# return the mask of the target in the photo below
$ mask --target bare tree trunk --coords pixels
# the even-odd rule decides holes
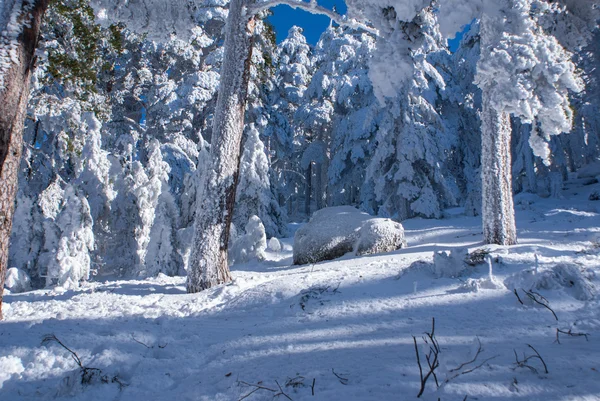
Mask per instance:
[[[312,162],[308,164],[308,165],[306,173],[306,179],[305,202],[305,214],[307,219],[311,218],[310,217],[311,211],[311,206],[312,184]]]
[[[23,26],[22,31],[16,41],[16,46],[13,50],[17,55],[11,59],[19,61],[13,62],[3,71],[4,87],[0,92],[0,319],[2,319],[2,297],[8,261],[10,233],[11,235],[15,198],[17,189],[18,171],[22,151],[24,122],[30,87],[31,74],[35,63],[35,52],[42,18],[48,5],[48,0],[38,0],[31,4],[23,2],[20,15],[17,20]],[[2,45],[7,46],[4,42],[11,39],[2,37]],[[4,31],[8,28],[4,25],[0,31]]]
[[[483,94],[482,117],[482,148],[481,163],[482,185],[482,213],[484,242],[488,244],[512,245],[517,243],[512,190],[511,157],[511,128],[509,114],[501,113],[494,109],[489,94],[484,89]]]
[[[219,93],[215,112],[211,146],[211,166],[203,178],[203,197],[196,215],[194,244],[187,279],[187,292],[194,293],[232,280],[228,265],[227,252],[236,191],[238,180],[245,109],[250,69],[254,20],[244,15],[244,6],[248,4],[248,0],[231,0],[226,28],[226,34],[224,46],[225,52],[222,66]]]

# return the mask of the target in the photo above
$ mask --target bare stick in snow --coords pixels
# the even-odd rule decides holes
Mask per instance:
[[[332,372],[339,380],[341,384],[346,385],[348,384],[348,379],[341,376],[336,373],[332,367]]]
[[[547,299],[540,295],[531,291],[521,290],[533,301],[549,310],[557,321],[559,320],[556,314],[553,309],[549,307]]]
[[[545,362],[539,353],[532,345],[528,344],[526,345],[533,350],[536,354],[537,358],[541,361],[544,367],[545,371],[545,373],[549,373],[547,367],[546,363]]]
[[[459,376],[470,373],[480,368],[488,362],[493,359],[497,358],[500,355],[497,355],[487,358],[477,365],[463,370],[468,365],[475,363],[479,357],[479,355],[483,352],[483,348],[481,343],[478,337],[476,337],[478,344],[478,348],[473,358],[468,361],[463,363],[456,368],[449,370],[449,373],[452,373],[452,375],[446,378],[445,383],[447,383],[452,380]]]
[[[433,376],[437,386],[439,389],[439,383],[435,371],[439,366],[439,358],[440,348],[436,338],[435,337],[435,318],[432,318],[432,328],[431,333],[425,333],[423,339],[426,344],[430,344],[429,352],[425,357],[429,370],[424,376],[424,374],[416,338],[414,335],[413,338],[418,367],[419,369],[421,386],[417,398],[418,398],[423,394],[427,382],[430,377]]]
[[[42,345],[46,345],[50,343],[55,342],[69,352],[74,360],[81,369],[85,368],[84,367],[78,355],[74,351],[69,348],[63,343],[53,334],[48,334],[43,337],[41,343]]]
[[[544,368],[545,374],[549,373],[547,366],[545,362],[539,353],[534,347],[529,344],[526,345],[535,352],[535,355],[531,355],[527,356],[523,353],[523,359],[519,360],[516,350],[513,349],[516,361],[515,363],[516,367],[524,367],[530,369],[534,373],[538,374],[538,370],[534,367],[528,364],[529,360],[534,359],[539,359],[542,364]]]
[[[516,289],[514,289],[514,293],[520,303],[520,304],[524,305],[524,304],[519,295]]]
[[[54,342],[55,342],[70,353],[73,359],[79,367],[81,376],[81,385],[88,385],[98,380],[102,383],[106,384],[110,383],[114,383],[118,384],[120,390],[129,385],[125,383],[116,375],[111,377],[107,374],[103,374],[101,369],[85,366],[75,351],[72,350],[68,347],[53,334],[47,334],[42,339],[42,346]]]

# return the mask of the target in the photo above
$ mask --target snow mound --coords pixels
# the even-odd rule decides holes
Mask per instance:
[[[600,162],[595,162],[584,166],[577,171],[577,177],[580,178],[594,178],[598,176],[600,176]]]
[[[5,287],[10,290],[11,293],[19,293],[29,291],[32,289],[31,282],[30,278],[26,272],[20,269],[12,267],[6,272]]]
[[[458,289],[450,292],[453,293],[476,293],[481,290],[485,290],[504,289],[504,285],[494,277],[490,275],[490,277],[475,279],[471,278],[467,279],[464,283],[460,285]]]
[[[449,278],[454,278],[460,276],[468,267],[465,261],[469,256],[467,248],[456,248],[456,249],[434,252],[433,258],[432,273],[436,278],[440,278],[444,277]]]
[[[389,219],[375,218],[350,206],[341,206],[322,209],[314,213],[309,222],[298,230],[294,237],[294,250],[293,259],[295,265],[314,263],[321,261],[334,259],[353,251],[356,256],[393,251],[406,246],[404,238],[404,230],[402,225]]]
[[[588,301],[595,298],[597,291],[595,286],[591,281],[594,275],[593,272],[582,270],[579,266],[560,264],[549,269],[537,272],[533,269],[521,271],[510,276],[503,283],[511,290],[519,289],[534,290],[549,290],[566,289],[574,298],[584,301]]]
[[[3,383],[8,380],[14,375],[18,375],[22,373],[25,369],[20,358],[13,356],[6,356],[0,357],[0,388],[2,388]]]
[[[256,260],[261,261],[265,259],[265,251],[267,247],[265,228],[262,222],[258,216],[254,215],[250,217],[245,229],[245,234],[240,236],[234,240],[233,244],[229,253],[229,261],[230,265],[242,263],[246,263],[252,260]]]
[[[268,242],[268,249],[271,251],[276,252],[280,252],[282,248],[282,246],[280,242],[276,237],[272,237]]]

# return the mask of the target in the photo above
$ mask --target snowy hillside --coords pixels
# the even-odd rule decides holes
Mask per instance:
[[[585,186],[571,182],[562,199],[544,199],[531,195],[518,195],[515,200],[520,244],[510,247],[488,247],[493,264],[492,278],[487,264],[464,265],[464,271],[454,278],[463,259],[457,248],[466,247],[471,251],[481,248],[481,219],[463,216],[460,209],[446,210],[446,218],[439,220],[414,219],[403,222],[409,247],[386,255],[347,258],[315,265],[291,266],[291,239],[285,240],[282,252],[268,254],[265,262],[234,266],[234,282],[195,294],[185,294],[185,278],[164,276],[140,281],[89,282],[77,290],[49,289],[5,296],[5,321],[0,323],[0,400],[284,400],[413,400],[421,388],[413,335],[416,339],[424,375],[428,372],[426,357],[430,350],[421,337],[436,321],[434,337],[439,343],[439,366],[435,371],[440,388],[436,391],[435,378],[429,377],[422,400],[600,400],[600,311],[596,288],[600,287],[600,203],[587,200],[591,192],[600,189],[600,184]],[[437,256],[433,265],[433,252],[455,249],[454,254]],[[557,329],[586,337],[560,333],[557,341]],[[76,354],[81,367],[66,347]]]

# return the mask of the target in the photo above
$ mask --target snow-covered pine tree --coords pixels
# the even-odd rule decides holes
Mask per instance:
[[[258,216],[264,225],[268,237],[280,237],[286,232],[286,213],[279,203],[278,198],[279,191],[275,183],[277,175],[273,170],[271,162],[274,153],[271,149],[272,132],[269,122],[269,95],[274,78],[276,45],[273,27],[263,19],[265,13],[257,18],[253,41],[252,62],[250,69],[249,90],[245,127],[240,168],[240,176],[236,198],[236,207],[234,211],[233,222],[238,232],[243,230],[252,214]],[[268,135],[263,134],[268,130]]]
[[[438,111],[441,101],[438,93],[445,89],[445,82],[435,66],[439,57],[447,57],[447,51],[439,31],[436,17],[432,9],[424,9],[411,22],[401,23],[390,34],[386,47],[379,48],[372,61],[370,73],[381,102],[386,102],[389,113],[381,124],[376,138],[377,146],[366,175],[375,183],[375,193],[381,205],[379,213],[402,220],[415,215],[439,218],[444,207],[457,203],[458,191],[454,177],[444,167],[447,156],[456,139],[446,126]],[[409,69],[414,76],[398,85],[398,92],[391,97],[389,84],[385,80],[389,73],[389,64],[383,55],[394,51],[393,43],[402,51],[410,42],[410,51],[400,62],[411,63]],[[397,16],[392,13],[387,16],[393,20]]]
[[[302,149],[300,165],[306,176],[305,207],[305,214],[308,219],[311,213],[311,199],[314,199],[315,210],[320,210],[326,205],[327,195],[327,174],[330,158],[330,147],[333,124],[336,83],[334,79],[335,72],[331,69],[336,64],[327,59],[337,57],[339,49],[329,48],[334,38],[335,33],[330,23],[328,30],[323,33],[313,52],[311,59],[313,74],[310,84],[304,91],[302,100],[295,114],[295,119],[297,126],[297,141]]]
[[[480,53],[479,22],[475,21],[464,34],[457,50],[451,57],[442,75],[446,81],[446,89],[441,94],[443,100],[442,105],[442,113],[447,129],[451,132],[456,132],[458,143],[452,150],[449,166],[457,180],[465,213],[470,216],[476,216],[481,214],[481,176],[480,172],[481,156],[481,135],[479,115],[481,108],[481,91],[474,83],[477,63]]]
[[[367,164],[374,150],[375,143],[374,139],[377,128],[380,109],[376,103],[372,85],[368,76],[368,63],[375,46],[375,40],[371,34],[340,27],[331,27],[322,35],[315,51],[319,66],[308,90],[308,97],[314,99],[322,98],[332,104],[333,114],[327,138],[328,151],[331,156],[328,169],[327,197],[331,205],[360,205],[361,201],[369,197],[369,183],[365,181]]]
[[[77,194],[76,189],[71,185],[67,184],[60,207],[61,209],[55,219],[55,223],[58,230],[58,243],[50,251],[52,255],[48,259],[46,277],[48,285],[57,285],[67,288],[78,287],[80,283],[89,279],[91,264],[90,254],[94,247],[93,223],[91,215],[91,210],[87,200],[83,195]]]
[[[264,133],[270,140],[270,147],[272,151],[272,167],[275,178],[274,183],[278,189],[281,205],[287,204],[287,213],[290,217],[297,216],[299,210],[301,193],[305,190],[306,180],[306,173],[299,161],[304,144],[304,132],[296,127],[295,113],[304,101],[304,94],[313,74],[311,54],[311,48],[307,43],[301,28],[293,26],[289,31],[288,36],[278,45],[275,57],[275,70],[273,78],[268,87],[268,104],[269,124],[265,129]]]
[[[94,245],[88,248],[95,251],[90,256],[95,261],[102,252],[102,242],[106,239],[110,202],[114,196],[109,179],[110,164],[107,158],[108,153],[102,149],[102,122],[110,113],[106,97],[98,80],[98,71],[109,71],[110,61],[116,53],[113,43],[104,36],[95,21],[87,0],[80,0],[66,3],[53,3],[49,8],[42,28],[38,63],[28,109],[29,118],[24,131],[25,145],[20,174],[19,194],[17,208],[23,220],[17,220],[10,250],[10,262],[28,272],[36,286],[46,285],[46,280],[40,280],[41,274],[46,275],[46,266],[39,261],[46,235],[53,236],[55,230],[60,228],[48,223],[38,205],[42,193],[57,177],[73,187],[75,192],[90,199],[91,216],[94,224]],[[29,240],[20,240],[21,235]]]
[[[536,155],[546,159],[550,156],[548,146],[540,134],[541,129],[544,137],[570,131],[573,116],[568,97],[569,90],[579,92],[582,88],[569,52],[562,47],[555,37],[549,35],[537,25],[532,0],[509,0],[499,3],[497,13],[483,14],[481,22],[481,53],[476,80],[482,91],[482,191],[483,202],[482,211],[485,242],[507,245],[515,244],[517,240],[512,195],[511,156],[511,128],[509,114],[521,117],[524,121],[539,124],[540,129],[531,131],[529,142]],[[544,64],[538,60],[548,60]]]

